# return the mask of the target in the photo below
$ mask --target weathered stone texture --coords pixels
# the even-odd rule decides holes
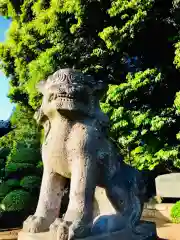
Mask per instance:
[[[108,86],[101,81],[96,81],[90,76],[85,75],[72,69],[60,69],[47,79],[38,85],[38,89],[43,95],[42,105],[35,115],[36,121],[44,126],[45,134],[42,150],[42,156],[44,167],[44,171],[38,205],[35,213],[24,222],[23,231],[33,233],[38,233],[50,230],[51,236],[54,240],[68,240],[88,237],[93,236],[93,239],[101,239],[97,236],[103,234],[109,236],[103,239],[117,239],[113,232],[119,232],[118,239],[125,239],[124,235],[131,236],[132,240],[141,230],[143,238],[143,226],[140,222],[143,206],[142,198],[144,193],[144,186],[140,172],[124,163],[112,141],[107,137],[108,117],[100,110],[99,99]],[[67,178],[71,178],[71,182],[68,208],[63,218],[59,219],[59,211],[62,197]],[[93,206],[95,197],[97,212],[106,214],[99,216],[94,219],[94,211]],[[103,193],[94,189],[98,186],[104,189]],[[103,204],[107,202],[103,208]],[[108,214],[108,209],[111,209]],[[139,237],[141,240],[141,233]]]

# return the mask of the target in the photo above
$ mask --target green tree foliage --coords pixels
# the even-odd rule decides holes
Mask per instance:
[[[141,169],[152,169],[157,165],[162,164],[170,166],[169,161],[173,161],[174,166],[180,168],[179,153],[179,143],[177,134],[179,130],[178,123],[178,116],[176,113],[176,109],[173,104],[173,98],[171,99],[172,103],[168,105],[166,100],[160,108],[158,105],[161,100],[156,99],[155,103],[153,97],[155,91],[159,90],[161,91],[163,79],[162,73],[155,69],[146,69],[148,70],[138,72],[134,74],[131,73],[127,75],[126,81],[118,86],[110,86],[107,95],[105,102],[101,104],[102,108],[110,117],[110,123],[111,125],[110,134],[116,141],[122,154],[127,162]],[[141,101],[142,97],[145,100]],[[154,103],[154,109],[153,106],[153,101]]]
[[[118,86],[110,86],[106,98],[102,104],[103,110],[109,114],[111,121],[111,128],[110,133],[119,146],[120,150],[126,161],[141,169],[152,169],[159,165],[164,165],[168,171],[172,171],[176,168],[180,168],[179,141],[180,140],[179,133],[180,85],[179,79],[180,75],[179,68],[179,27],[180,20],[178,16],[180,4],[176,1],[143,1],[126,1],[129,3],[122,6],[122,1],[115,1],[114,10],[109,10],[118,17],[120,17],[125,8],[129,10],[135,8],[126,15],[127,21],[125,27],[114,30],[119,41],[112,42],[114,38],[110,38],[111,34],[106,33],[107,42],[107,46],[116,50],[120,49],[122,43],[123,37],[134,38],[134,43],[130,44],[128,54],[133,54],[135,58],[128,58],[128,62],[130,69],[125,81]],[[151,5],[151,11],[145,13],[143,8]],[[117,9],[117,3],[121,6]],[[132,34],[127,34],[128,30]]]
[[[5,73],[11,80],[11,88],[9,92],[10,98],[16,102],[23,102],[23,104],[29,104],[35,109],[39,104],[39,97],[35,88],[36,83],[46,77],[58,68],[71,67],[77,68],[85,72],[92,73],[95,77],[109,80],[113,79],[124,80],[127,72],[125,60],[129,46],[132,42],[132,37],[131,28],[135,30],[138,27],[139,21],[144,19],[151,8],[153,1],[137,1],[140,6],[135,8],[136,2],[129,4],[125,8],[127,1],[112,1],[108,0],[104,1],[60,0],[30,0],[19,1],[15,4],[9,0],[4,0],[0,7],[1,14],[10,17],[12,22],[7,38],[6,42],[0,45],[0,55],[2,67]],[[122,42],[121,47],[116,50],[114,49],[118,41]],[[122,35],[121,40],[117,35],[116,31]],[[129,13],[133,16],[125,16]],[[119,28],[125,29],[120,32]],[[131,14],[131,8],[134,9]],[[109,42],[113,39],[113,42]]]
[[[180,98],[180,75],[179,71],[180,63],[180,41],[179,32],[180,20],[179,16],[180,4],[178,0],[107,0],[103,1],[95,0],[29,0],[17,1],[3,0],[0,4],[0,11],[2,15],[11,18],[12,23],[5,42],[0,44],[0,51],[1,67],[10,81],[9,97],[16,103],[35,109],[40,105],[40,98],[35,87],[36,83],[45,78],[60,67],[75,67],[86,73],[92,74],[97,78],[111,83],[116,82],[116,86],[111,85],[107,94],[102,100],[102,109],[109,114],[111,121],[110,135],[116,141],[124,158],[133,165],[141,169],[152,169],[161,163],[172,169],[180,166],[179,155],[179,141],[180,137],[179,128]],[[13,158],[17,143],[13,143],[13,150],[10,155],[9,159]],[[24,136],[21,131],[15,135]]]

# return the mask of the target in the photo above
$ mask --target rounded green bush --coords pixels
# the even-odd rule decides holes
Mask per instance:
[[[21,212],[19,211],[30,209],[30,207],[32,204],[32,199],[31,194],[23,190],[15,190],[7,194],[7,196],[2,200],[1,205],[3,206],[3,210],[8,212],[13,211]]]
[[[1,200],[12,190],[11,186],[8,185],[7,182],[2,182],[0,185],[0,200]]]
[[[171,214],[170,212],[172,222],[175,223],[180,223],[180,201],[177,201],[173,206],[171,209]]]
[[[41,178],[37,176],[27,176],[23,178],[20,183],[20,186],[25,189],[29,191],[34,191],[32,190],[36,189],[40,188],[41,182]]]
[[[12,163],[14,162],[7,164],[5,170],[6,177],[9,177],[11,175],[21,176],[21,177],[25,175],[30,174],[33,172],[34,172],[34,166],[33,164],[23,163]]]
[[[18,163],[32,163],[36,164],[41,157],[39,149],[35,150],[37,149],[32,148],[28,148],[24,146],[20,146],[18,150],[17,148],[15,152],[11,154],[11,161],[9,162]]]
[[[8,179],[6,182],[8,186],[12,188],[16,188],[20,186],[20,184],[19,180],[15,179]]]
[[[0,186],[0,200],[2,200],[7,194],[13,190],[15,190],[16,187],[17,189],[20,185],[19,181],[15,179],[10,179],[6,181],[1,183]]]

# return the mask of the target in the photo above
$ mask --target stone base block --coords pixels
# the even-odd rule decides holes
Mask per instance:
[[[154,223],[150,222],[141,222],[143,223],[138,226],[137,231],[138,233],[134,233],[128,229],[123,229],[123,230],[112,233],[99,235],[95,236],[91,236],[86,238],[80,239],[78,240],[155,240],[157,239],[156,226]],[[21,231],[18,235],[18,240],[64,240],[62,239],[53,239],[50,232],[41,233],[37,233],[33,234],[34,233],[28,233]]]
[[[51,239],[50,232],[40,233],[29,233],[21,231],[18,233],[18,240],[49,240]]]

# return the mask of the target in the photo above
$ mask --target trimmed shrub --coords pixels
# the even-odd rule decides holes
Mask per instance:
[[[1,183],[0,186],[0,200],[2,200],[7,194],[13,190],[14,190],[20,186],[20,182],[18,180],[14,179],[10,179],[6,181]]]
[[[7,194],[7,196],[2,200],[1,205],[3,206],[3,210],[7,212],[11,212],[11,211],[15,212],[19,212],[23,210],[31,209],[33,201],[32,200],[31,194],[23,190],[15,190]]]
[[[31,192],[40,188],[41,182],[41,178],[37,176],[29,176],[25,177],[21,180],[20,185],[20,186],[26,190],[30,191]]]
[[[35,168],[33,164],[23,163],[12,163],[14,162],[10,163],[6,165],[5,174],[6,178],[8,177],[21,178],[28,174],[28,175],[32,174],[35,170]]]
[[[29,163],[31,162],[32,164],[36,164],[39,158],[40,160],[41,158],[41,157],[39,149],[29,148],[28,148],[24,146],[25,147],[22,147],[18,149],[16,149],[15,153],[11,153],[11,161],[9,162],[18,163]]]
[[[20,184],[19,180],[15,179],[10,179],[6,181],[7,185],[13,189],[14,188],[16,188],[20,187]]]
[[[169,215],[171,215],[171,219],[173,223],[180,223],[180,201],[177,201],[174,205],[171,210],[171,214]]]
[[[12,189],[11,186],[8,185],[7,182],[2,182],[0,185],[0,201],[10,192],[11,192]]]

